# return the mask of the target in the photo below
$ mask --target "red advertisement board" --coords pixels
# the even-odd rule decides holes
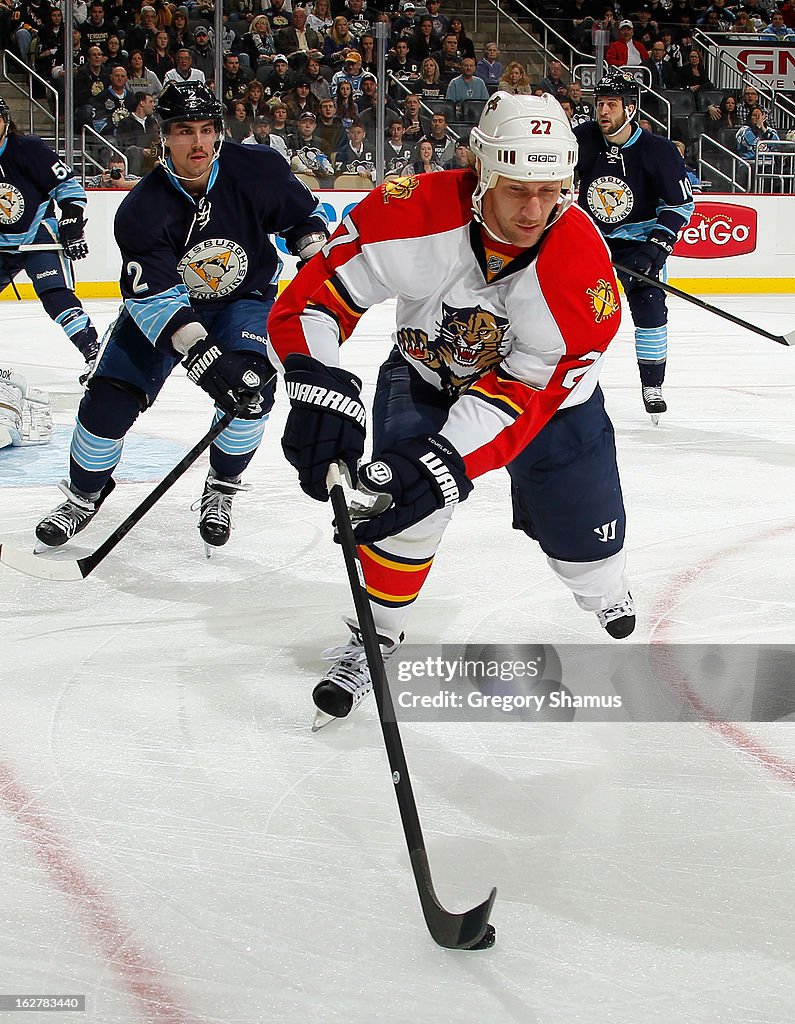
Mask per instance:
[[[716,202],[698,202],[694,214],[686,228],[681,231],[674,249],[674,255],[699,259],[712,259],[743,255],[755,251],[757,243],[757,211],[747,206]]]

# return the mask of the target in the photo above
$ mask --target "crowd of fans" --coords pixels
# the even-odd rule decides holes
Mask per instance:
[[[388,176],[429,173],[466,164],[467,132],[494,90],[555,95],[575,125],[594,116],[580,83],[568,80],[561,62],[552,59],[541,82],[531,83],[524,65],[514,59],[502,63],[498,44],[488,41],[479,54],[460,17],[443,13],[441,0],[427,0],[420,10],[412,0],[379,0],[376,8],[361,0],[318,0],[305,6],[289,0],[226,0],[221,40],[214,39],[214,0],[190,0],[184,5],[111,0],[0,0],[0,46],[11,49],[62,92],[65,75],[63,4],[73,4],[75,129],[88,126],[126,155],[128,168],[116,159],[96,179],[101,187],[130,187],[157,159],[157,96],[172,79],[214,82],[216,45],[224,54],[220,94],[227,110],[226,136],[243,144],[271,146],[318,187],[332,187],[344,174],[346,183],[368,188],[375,180],[375,108],[382,90],[376,77],[374,27],[379,21],[389,25],[385,171]],[[754,87],[717,96],[691,32],[696,25],[708,32],[746,33],[795,44],[795,0],[747,0],[742,4],[657,0],[632,9],[590,0],[570,0],[557,10],[559,31],[578,49],[590,54],[597,30],[608,31],[607,63],[647,69],[651,89],[664,94],[676,90],[692,95],[692,109],[702,116],[701,130],[713,135],[733,128],[737,155],[753,163],[758,143],[780,138],[775,125]],[[687,151],[694,138],[691,131],[671,133]],[[122,178],[108,176],[122,167]]]

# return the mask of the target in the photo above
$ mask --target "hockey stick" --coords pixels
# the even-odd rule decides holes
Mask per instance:
[[[85,578],[116,546],[211,444],[235,417],[235,412],[226,412],[195,445],[97,549],[89,555],[70,560],[54,561],[20,549],[0,545],[0,563],[18,571],[40,579],[59,582],[73,582]]]
[[[614,261],[613,266],[617,271],[636,278],[648,285],[659,288],[668,293],[683,299],[707,311],[725,319],[750,331],[784,346],[795,346],[795,329],[786,335],[776,335],[733,315],[667,283],[648,276],[638,271],[632,270]]]
[[[453,949],[486,948],[494,943],[495,932],[488,920],[496,894],[494,887],[486,901],[462,914],[451,913],[441,905],[435,893],[421,826],[374,623],[352,527],[338,465],[332,463],[327,476],[327,484],[356,612],[373,684],[381,728],[413,872],[426,925],[434,941],[442,947]]]
[[[55,252],[63,251],[63,246],[59,243],[54,242],[50,243],[32,243],[19,245],[16,251],[21,252],[52,251]]]

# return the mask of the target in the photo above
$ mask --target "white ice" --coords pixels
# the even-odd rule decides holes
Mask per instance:
[[[204,463],[187,474],[89,578],[75,585],[47,584],[0,567],[0,993],[85,993],[87,1014],[27,1013],[35,1022],[286,1024],[787,1024],[795,1018],[793,906],[795,743],[792,722],[742,723],[722,731],[700,723],[404,724],[402,729],[439,897],[454,911],[476,904],[496,885],[497,946],[485,953],[448,952],[433,945],[421,919],[373,705],[313,736],[310,690],[322,667],[320,651],[346,638],[339,618],[351,606],[339,550],[332,542],[329,507],[304,499],[279,447],[286,403],[279,400],[248,478],[255,490],[236,500],[237,528],[228,547],[206,562],[190,506],[201,491]],[[628,317],[610,353],[603,383],[616,431],[629,526],[627,545],[640,641],[785,644],[793,642],[795,537],[795,353],[673,300],[666,414],[656,429],[643,411]],[[410,624],[412,641],[609,643],[556,580],[533,542],[511,529],[507,477],[501,472],[483,480],[455,517]],[[0,542],[30,548],[36,521],[61,499],[53,484],[66,473],[69,432],[80,396],[78,356],[36,303],[4,303],[0,359],[52,394],[58,433],[50,451],[0,451]],[[209,426],[210,403],[178,370],[135,430],[115,493],[91,527],[57,557],[77,557],[94,549]],[[387,351],[392,307],[369,312],[344,352],[372,395],[376,367]],[[714,296],[710,300],[779,334],[795,327],[791,296]],[[98,327],[111,321],[114,303],[88,302]]]

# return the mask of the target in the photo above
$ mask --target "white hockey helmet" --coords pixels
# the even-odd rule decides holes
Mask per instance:
[[[499,177],[526,182],[562,181],[563,185],[559,207],[550,223],[557,219],[572,202],[573,177],[577,161],[578,144],[565,113],[556,99],[547,93],[541,96],[517,95],[499,91],[492,95],[483,109],[479,123],[470,133],[470,147],[477,158],[479,181],[472,198],[473,212],[478,220],[482,220],[481,204],[485,193],[496,184]]]

